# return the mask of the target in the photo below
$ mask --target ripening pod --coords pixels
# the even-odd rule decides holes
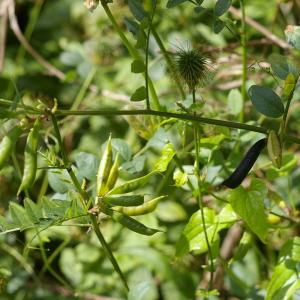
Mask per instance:
[[[282,148],[280,139],[278,135],[275,131],[272,130],[269,132],[267,146],[269,156],[273,163],[275,167],[280,168],[281,168],[282,162]]]

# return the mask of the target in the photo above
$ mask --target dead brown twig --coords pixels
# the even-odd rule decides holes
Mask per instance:
[[[64,80],[65,76],[65,74],[59,70],[43,58],[29,43],[21,31],[15,14],[15,2],[12,0],[8,0],[8,8],[8,14],[10,25],[11,28],[17,38],[22,45],[34,59],[46,69],[47,69],[50,74],[57,77],[62,80]]]
[[[0,8],[0,73],[3,71],[5,54],[6,36],[7,30],[8,10],[8,3],[10,3],[6,0],[5,0],[1,3]]]
[[[268,39],[275,43],[276,44],[280,47],[284,49],[290,49],[291,47],[288,43],[283,40],[279,38],[260,24],[251,18],[247,16],[246,16],[245,20],[247,24],[251,26],[261,33],[262,34]],[[229,9],[229,12],[233,15],[239,18],[241,18],[241,11],[231,6]]]

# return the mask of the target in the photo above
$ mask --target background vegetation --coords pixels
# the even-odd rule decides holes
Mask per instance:
[[[99,2],[90,0],[1,0],[0,5],[0,136],[1,140],[21,121],[23,131],[8,159],[0,171],[0,299],[144,299],[300,299],[299,263],[300,259],[299,218],[300,193],[299,144],[300,91],[298,86],[300,37],[300,5],[298,0],[241,1],[183,0],[155,1],[101,1],[95,9],[91,5]],[[147,175],[134,194],[145,195],[146,201],[163,195],[154,212],[133,218],[146,225],[148,229],[127,223],[108,207],[95,211],[98,164],[108,150],[111,136],[113,162],[119,152],[120,171],[116,186]],[[232,190],[220,185],[237,166],[247,150],[257,141],[267,136],[270,129],[279,132],[282,149],[282,164],[280,168],[265,149],[262,153],[241,187]],[[206,60],[205,74],[196,90],[186,87],[176,68],[177,51],[187,52],[197,48]],[[37,162],[38,169],[33,186],[16,196],[23,176],[24,154],[28,133],[37,117],[41,117]],[[146,97],[153,112],[146,110]],[[96,216],[87,210],[93,206]],[[101,234],[106,238],[101,247]],[[101,232],[96,231],[98,220]],[[130,116],[124,110],[134,111]],[[126,280],[130,291],[124,285]]]

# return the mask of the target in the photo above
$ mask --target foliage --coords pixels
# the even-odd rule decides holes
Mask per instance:
[[[0,235],[0,283],[1,299],[96,299],[97,295],[114,299],[298,299],[300,254],[299,225],[300,188],[299,184],[299,106],[300,42],[298,4],[294,1],[171,0],[166,1],[56,0],[1,0],[0,5]],[[233,174],[241,174],[246,170],[245,178],[234,178]],[[261,140],[258,150],[253,145]]]

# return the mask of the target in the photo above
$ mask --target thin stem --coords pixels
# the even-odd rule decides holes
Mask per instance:
[[[100,241],[104,251],[110,260],[114,267],[117,271],[123,283],[127,290],[129,290],[129,286],[128,285],[126,279],[119,266],[109,247],[102,234],[100,230],[99,226],[97,222],[96,216],[92,215],[90,215],[91,221],[95,232],[99,240]]]
[[[155,1],[152,11],[148,29],[146,41],[145,60],[145,78],[146,96],[146,103],[147,109],[150,109],[149,92],[149,75],[148,71],[149,53],[149,43],[151,30],[152,24],[154,18],[157,2]]]
[[[197,179],[198,190],[197,194],[197,198],[201,214],[201,219],[203,226],[203,230],[207,247],[208,251],[208,254],[210,262],[210,273],[209,290],[213,289],[212,288],[213,280],[214,267],[213,262],[213,257],[211,248],[207,232],[207,229],[205,221],[204,209],[204,205],[202,201],[201,190],[200,168],[199,170],[200,159],[199,132],[198,124],[194,124],[194,130],[195,152],[195,164],[194,169],[195,175]],[[194,105],[196,102],[195,90],[194,88],[192,92],[193,101]]]
[[[159,116],[168,118],[172,118],[185,120],[190,121],[195,121],[201,123],[214,125],[232,128],[241,129],[262,133],[267,133],[268,129],[264,127],[245,124],[237,122],[201,117],[197,115],[182,114],[152,110],[103,110],[81,111],[57,110],[56,115],[59,116],[77,115],[84,116],[98,115],[107,116],[130,115],[148,115]]]
[[[64,286],[69,287],[67,288],[71,289],[71,286],[58,274],[54,271],[49,262],[47,257],[43,243],[41,238],[39,234],[40,233],[37,233],[40,246],[41,253],[43,261],[44,261],[44,265],[45,269],[49,269],[48,270],[53,277]],[[41,275],[40,273],[39,275]]]
[[[75,110],[78,109],[79,106],[84,97],[85,94],[93,79],[95,75],[97,70],[96,67],[92,67],[82,85],[71,107],[71,110]]]
[[[105,240],[99,228],[96,217],[90,213],[89,215],[90,219],[94,230],[97,236],[100,243],[113,266],[116,271],[119,275],[127,290],[129,290],[129,288],[124,275],[121,270],[113,254]],[[55,133],[58,141],[63,162],[66,166],[70,166],[65,150],[62,140],[57,121],[55,114],[51,114],[52,123],[54,128]],[[87,193],[82,189],[80,184],[72,168],[68,167],[67,170],[75,187],[82,197],[81,202],[86,209],[86,203],[88,203],[89,197]]]
[[[103,8],[114,28],[119,35],[122,41],[132,57],[138,60],[142,60],[142,59],[138,51],[132,46],[123,32],[121,27],[119,26],[109,8],[105,0],[101,0],[101,3]],[[148,79],[149,89],[152,97],[154,108],[158,110],[161,108],[158,97],[155,90],[153,83],[149,77]]]
[[[242,56],[242,80],[241,91],[243,103],[243,107],[240,113],[239,117],[239,121],[243,123],[244,115],[244,106],[247,99],[246,85],[247,77],[247,54],[246,35],[246,30],[245,13],[245,9],[244,0],[240,0],[240,4],[242,13],[241,23],[242,27],[241,36]]]
[[[181,82],[179,78],[176,74],[175,68],[173,63],[168,52],[164,46],[164,45],[160,37],[154,27],[152,26],[151,30],[154,37],[165,59],[168,66],[170,72],[174,74],[174,76],[173,77],[176,83],[176,86],[180,93],[182,99],[185,99],[186,95],[185,94],[184,89]]]

